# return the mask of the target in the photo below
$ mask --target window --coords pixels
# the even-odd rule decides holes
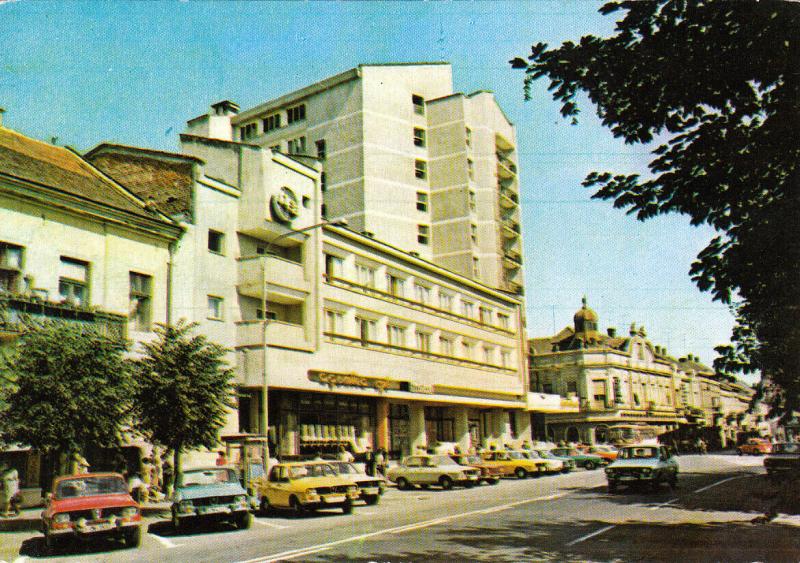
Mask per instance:
[[[448,311],[452,311],[454,302],[453,295],[445,292],[440,291],[439,296],[439,303],[442,310]]]
[[[469,191],[468,196],[468,202],[469,208],[471,212],[476,212],[477,208],[476,199],[476,193],[473,191]]]
[[[415,284],[415,297],[417,301],[423,304],[426,304],[430,302],[430,295],[431,291],[429,287],[419,284]]]
[[[464,341],[462,343],[463,357],[467,359],[472,359],[474,346],[473,343]]]
[[[480,306],[479,309],[479,314],[480,322],[487,325],[492,323],[492,310],[488,308]]]
[[[361,264],[356,264],[356,270],[358,283],[363,286],[374,288],[375,286],[375,277],[376,271],[374,268]]]
[[[420,147],[426,147],[426,139],[425,130],[421,128],[413,128],[413,142],[415,146]]]
[[[473,266],[473,276],[475,277],[479,277],[480,275],[479,258],[475,257],[472,258]]]
[[[212,230],[208,230],[208,250],[215,253],[219,254],[223,254],[224,248],[224,234],[220,232]]]
[[[272,310],[268,310],[266,314],[267,320],[272,321],[277,320],[277,313]],[[264,321],[264,313],[263,309],[259,308],[256,311],[256,319]]]
[[[130,305],[129,316],[130,329],[134,331],[150,331],[152,302],[152,277],[147,275],[131,272],[129,273],[129,301]]]
[[[340,257],[328,254],[325,254],[325,274],[327,279],[338,278],[343,278],[343,261]]]
[[[317,156],[320,160],[325,160],[327,155],[326,146],[326,141],[323,139],[319,139],[321,140],[315,141]]]
[[[208,308],[207,317],[211,320],[223,320],[223,298],[209,295],[207,298]]]
[[[501,328],[505,329],[509,329],[509,317],[507,314],[501,313],[497,313],[497,318],[498,326]]]
[[[358,333],[358,337],[360,338],[362,345],[366,345],[370,341],[374,340],[376,321],[367,319],[356,316],[356,322]]]
[[[440,349],[440,354],[448,356],[453,356],[453,340],[448,337],[440,337],[439,341]]]
[[[306,119],[306,108],[305,104],[301,104],[296,106],[288,108],[287,111],[287,120],[288,124],[292,124]]]
[[[417,238],[419,243],[425,245],[429,244],[429,240],[430,228],[428,225],[418,225],[418,236]]]
[[[477,243],[477,225],[471,223],[470,228],[470,234],[472,243],[475,244]]]
[[[19,291],[19,286],[22,272],[23,260],[23,247],[18,246],[5,243],[0,243],[0,292],[8,292],[15,293]]]
[[[474,303],[467,301],[462,301],[462,310],[463,316],[471,318],[474,316]]]
[[[287,152],[290,154],[304,154],[306,150],[306,139],[304,136],[298,138],[289,140],[287,144]]]
[[[505,368],[511,367],[511,355],[510,350],[502,349],[500,354],[501,358],[501,366]]]
[[[467,162],[468,176],[470,180],[474,180],[474,163],[471,159],[467,159]]]
[[[280,128],[281,124],[281,114],[274,114],[267,117],[262,120],[263,129],[265,133]]]
[[[87,306],[89,301],[89,267],[88,263],[64,257],[61,257],[59,284],[59,295],[65,301],[80,306]]]
[[[240,137],[242,141],[251,139],[257,136],[258,132],[258,127],[257,123],[250,123],[239,127]]]
[[[322,192],[325,192],[327,188],[327,179],[326,174],[325,172],[321,172],[320,179],[320,188]]]
[[[465,130],[466,143],[467,147],[472,145],[472,131],[468,126]]]
[[[387,327],[387,331],[388,343],[391,345],[404,347],[406,343],[405,340],[406,329],[402,326],[389,324]]]
[[[421,351],[426,352],[430,352],[431,348],[431,334],[426,332],[420,331],[416,331],[415,335],[416,337],[416,347]]]
[[[270,150],[275,152],[279,152],[281,150],[281,146],[279,142],[278,144],[277,144],[270,146]]]
[[[428,211],[428,194],[424,192],[416,192],[416,210],[425,212]]]
[[[405,280],[397,276],[388,273],[386,277],[387,281],[387,290],[391,295],[400,297],[404,297],[404,284]]]
[[[427,175],[427,165],[426,161],[417,159],[415,162],[415,177],[419,179],[426,179]]]
[[[424,97],[417,95],[412,95],[412,100],[413,110],[415,114],[421,115],[425,115],[425,106]]]
[[[325,332],[333,334],[343,334],[343,313],[331,310],[325,310]]]
[[[491,364],[493,360],[494,348],[490,346],[483,346],[483,361],[487,364]]]

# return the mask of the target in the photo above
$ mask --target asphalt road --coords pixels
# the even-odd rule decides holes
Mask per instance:
[[[262,562],[287,560],[310,561],[526,561],[537,560],[576,561],[800,561],[800,528],[778,521],[759,523],[766,501],[755,501],[753,491],[764,481],[760,458],[709,455],[680,457],[681,475],[678,489],[653,492],[634,490],[611,495],[606,490],[603,470],[580,470],[572,474],[524,480],[504,480],[499,485],[449,491],[429,490],[401,491],[390,489],[378,506],[357,506],[353,514],[345,516],[338,511],[297,519],[281,515],[255,518],[251,529],[243,531],[219,527],[175,535],[167,519],[149,518],[140,549],[131,550],[112,544],[70,547],[57,557],[44,557],[41,535],[32,532],[0,533],[0,557],[10,561],[165,561]]]

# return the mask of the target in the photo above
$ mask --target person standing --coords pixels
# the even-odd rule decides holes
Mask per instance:
[[[367,445],[365,455],[365,470],[367,475],[371,476],[375,476],[376,470],[376,457],[370,446]]]
[[[386,469],[386,465],[387,455],[385,450],[381,448],[377,450],[375,458],[376,458],[376,467],[377,473],[381,475],[385,475]]]
[[[13,500],[19,491],[19,478],[17,470],[13,467],[3,464],[0,468],[0,478],[2,478],[2,483],[0,483],[2,491],[2,503],[0,507],[2,510],[2,516],[11,516]]]
[[[219,466],[224,466],[228,464],[228,461],[225,453],[222,449],[218,451],[218,456],[216,460],[216,465]]]

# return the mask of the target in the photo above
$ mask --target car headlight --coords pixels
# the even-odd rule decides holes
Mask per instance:
[[[245,495],[238,495],[234,497],[234,503],[237,504],[246,504],[247,500]]]
[[[53,520],[56,523],[62,524],[70,521],[70,518],[68,513],[60,513],[54,515]]]
[[[123,518],[130,518],[136,516],[138,513],[138,509],[135,507],[127,507],[122,510],[121,514]]]
[[[642,468],[641,470],[641,474],[645,475],[649,475],[650,474],[652,470],[649,468]]]
[[[184,500],[179,503],[179,510],[182,512],[191,512],[193,509],[193,505],[192,501],[188,500]]]
[[[614,471],[612,468],[607,468],[609,467],[605,468],[605,473],[608,475],[612,475]]]
[[[306,490],[305,493],[308,496],[316,496],[317,494],[317,493],[316,489],[311,488]]]

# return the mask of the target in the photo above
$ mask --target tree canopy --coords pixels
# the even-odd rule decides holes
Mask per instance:
[[[180,456],[183,450],[202,447],[213,448],[217,443],[218,432],[223,427],[228,409],[233,407],[232,370],[225,365],[226,348],[208,341],[204,335],[190,335],[196,324],[181,321],[175,326],[160,325],[155,329],[157,340],[143,343],[144,356],[135,362],[134,423],[136,429],[153,443],[174,451],[175,476],[180,472]]]
[[[92,447],[112,447],[119,444],[127,421],[130,390],[130,371],[124,357],[126,350],[124,343],[103,336],[85,327],[78,327],[64,323],[49,323],[25,333],[2,360],[2,370],[7,383],[0,387],[0,434],[5,442],[25,444],[45,453],[84,454]]]
[[[729,345],[719,347],[715,367],[723,374],[759,372],[774,414],[789,418],[800,406],[800,238],[800,4],[789,2],[733,2],[714,0],[611,1],[599,10],[604,15],[622,12],[612,37],[583,36],[578,43],[568,41],[553,50],[541,42],[533,46],[529,57],[512,59],[512,67],[525,70],[524,91],[528,99],[533,81],[547,76],[553,99],[561,103],[561,115],[577,123],[579,93],[586,94],[605,126],[627,143],[655,144],[647,176],[593,171],[583,183],[596,190],[592,197],[609,201],[641,220],[672,212],[688,215],[693,225],[708,224],[718,232],[692,265],[689,274],[701,290],[711,292],[715,300],[731,305],[737,319]]]

